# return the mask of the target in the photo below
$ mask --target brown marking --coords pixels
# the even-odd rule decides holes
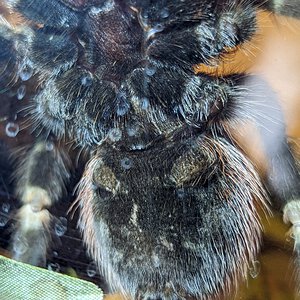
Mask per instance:
[[[119,184],[120,184],[112,170],[108,167],[104,165],[102,163],[96,167],[93,174],[93,178],[95,183],[100,186],[107,190],[108,190],[114,193],[118,190]]]
[[[171,170],[171,176],[172,180],[176,183],[176,186],[181,186],[186,183],[197,177],[200,178],[201,174],[205,173],[211,164],[216,160],[216,156],[211,156],[209,152],[205,150],[205,146],[199,145],[199,149],[189,151],[188,153],[182,156],[175,161]]]

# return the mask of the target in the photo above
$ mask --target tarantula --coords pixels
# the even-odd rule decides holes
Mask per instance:
[[[255,257],[259,249],[261,231],[256,202],[264,206],[266,192],[252,164],[231,138],[231,133],[246,119],[256,122],[266,145],[265,149],[269,159],[269,186],[282,201],[285,220],[293,222],[296,243],[299,239],[296,226],[300,219],[299,200],[300,183],[298,171],[284,134],[284,126],[270,121],[269,116],[283,118],[271,104],[266,112],[261,111],[268,99],[257,100],[256,95],[262,93],[254,76],[239,74],[224,76],[195,71],[195,66],[218,64],[229,53],[252,38],[256,31],[257,10],[261,9],[296,17],[300,17],[300,3],[292,0],[210,0],[174,0],[170,1],[132,0],[5,0],[7,7],[23,19],[22,26],[12,26],[3,16],[0,20],[0,82],[2,90],[15,82],[35,76],[38,87],[28,111],[37,140],[20,161],[17,173],[16,192],[23,206],[18,211],[18,226],[12,240],[15,259],[39,265],[45,255],[49,240],[48,228],[51,217],[48,208],[61,198],[70,176],[72,163],[64,144],[73,143],[89,152],[90,158],[78,187],[78,198],[76,202],[81,212],[79,226],[89,250],[112,287],[135,299],[212,299],[235,288],[237,281],[246,277],[248,265]],[[16,250],[21,240],[31,246],[21,253]],[[276,147],[268,147],[273,142]]]

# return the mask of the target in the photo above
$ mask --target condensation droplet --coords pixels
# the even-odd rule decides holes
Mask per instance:
[[[45,147],[46,150],[48,151],[52,151],[54,148],[54,144],[52,142],[48,141],[47,140]]]
[[[97,268],[95,262],[91,262],[87,267],[87,270],[86,271],[88,276],[90,277],[94,277],[97,273]]]
[[[148,66],[145,68],[145,72],[147,76],[153,76],[156,72],[156,68],[153,66]]]
[[[84,86],[91,86],[93,82],[93,78],[91,74],[88,73],[81,77],[81,84]]]
[[[164,30],[165,28],[166,27],[162,24],[158,24],[154,26],[153,29],[154,30],[157,32],[160,32]]]
[[[160,17],[165,19],[169,17],[170,15],[169,9],[167,8],[163,8],[160,13]]]
[[[47,267],[48,270],[50,271],[59,272],[60,270],[60,265],[57,263],[49,263]]]
[[[9,217],[4,215],[1,215],[0,213],[0,227],[4,227],[8,222],[9,221]]]
[[[130,106],[126,98],[126,94],[122,92],[121,91],[117,97],[117,104],[116,111],[117,115],[122,116],[124,116],[129,110]]]
[[[21,236],[16,236],[13,242],[13,250],[17,256],[25,253],[29,247],[29,246],[25,238]]]
[[[159,255],[154,254],[153,256],[152,254],[152,259],[154,267],[156,268],[160,267],[160,260],[158,256]]]
[[[19,76],[22,81],[26,81],[30,79],[32,77],[33,73],[33,69],[30,65],[26,64],[21,68],[21,70],[19,72]]]
[[[121,160],[121,165],[124,169],[128,170],[132,167],[132,163],[133,164],[131,159],[126,157],[122,159]]]
[[[180,189],[177,189],[176,193],[178,198],[183,199],[185,196],[185,190],[182,188],[178,188]]]
[[[103,10],[101,9],[103,8],[94,6],[90,8],[90,13],[93,14],[98,14]]]
[[[134,124],[129,126],[126,129],[128,136],[132,137],[138,135],[139,127],[139,126]]]
[[[18,100],[22,100],[25,96],[26,92],[26,86],[24,85],[22,85],[18,88],[17,93],[17,98]]]
[[[16,137],[19,132],[19,126],[18,124],[13,122],[9,122],[9,124],[8,122],[5,128],[5,132],[8,137]]]
[[[89,13],[93,15],[96,15],[103,12],[107,12],[113,9],[114,8],[114,4],[113,1],[110,1],[109,0],[105,1],[101,6],[95,6],[91,7]]]
[[[164,25],[160,24],[158,24],[156,25],[147,32],[147,39],[148,39],[152,38],[155,34],[161,32],[165,29]]]
[[[108,137],[111,141],[116,142],[120,140],[121,140],[122,136],[122,132],[121,130],[117,128],[112,128],[114,129],[110,129],[108,133]]]
[[[149,15],[148,11],[144,10],[143,10],[141,14],[141,17],[144,19],[148,19],[149,17]]]
[[[142,150],[146,148],[146,145],[145,145],[141,143],[139,144],[132,144],[130,148],[132,150]]]
[[[261,266],[260,262],[256,260],[257,261],[253,261],[252,264],[252,265],[253,266],[249,267],[249,273],[252,278],[256,278],[259,274],[260,272]]]
[[[59,236],[63,236],[67,230],[67,219],[64,217],[59,217],[59,218],[56,222],[54,227],[56,235]]]
[[[2,206],[2,211],[6,213],[9,213],[10,207],[11,207],[9,203],[3,203]]]
[[[141,109],[146,110],[149,108],[150,103],[148,98],[143,98],[140,103]]]
[[[123,105],[119,105],[117,106],[117,110],[116,112],[118,116],[123,116],[128,112],[129,108],[129,106]]]

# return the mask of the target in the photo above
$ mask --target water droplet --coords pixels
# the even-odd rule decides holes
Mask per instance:
[[[180,106],[178,105],[176,105],[173,107],[173,111],[175,115],[178,115],[180,112]]]
[[[128,106],[119,104],[117,107],[117,115],[122,116],[123,116],[127,113],[129,109],[129,104]]]
[[[58,257],[58,252],[57,251],[53,251],[53,255],[54,257]]]
[[[113,9],[114,5],[113,1],[108,0],[106,1],[100,6],[94,6],[90,8],[90,14],[96,15],[102,12],[107,12]]]
[[[138,125],[133,125],[126,128],[126,129],[128,136],[132,137],[137,135],[139,130],[139,129]]]
[[[6,213],[9,213],[10,207],[11,207],[9,203],[3,203],[2,206],[2,211]]]
[[[33,73],[33,69],[30,65],[26,64],[24,65],[23,66],[19,72],[20,79],[23,81],[27,81],[28,80],[32,77]]]
[[[90,8],[90,13],[93,14],[98,14],[103,10],[101,9],[103,8],[94,6]]]
[[[153,66],[147,66],[145,69],[145,71],[146,75],[151,76],[153,76],[156,72],[156,68]]]
[[[59,236],[63,236],[67,230],[67,219],[64,217],[59,217],[59,218],[55,224],[54,228],[55,230],[56,235]]]
[[[256,260],[257,261],[253,261],[252,264],[252,265],[253,266],[249,267],[249,273],[252,278],[256,278],[259,274],[260,272],[261,266],[260,262]]]
[[[176,193],[178,198],[183,199],[185,196],[185,190],[182,188],[178,188],[180,189],[177,189]]]
[[[24,97],[26,93],[26,86],[24,85],[22,85],[18,88],[17,93],[17,98],[18,100],[22,100]]]
[[[141,12],[141,17],[144,19],[148,19],[149,18],[149,14],[148,11],[144,10]]]
[[[161,267],[160,266],[160,260],[158,256],[159,255],[153,254],[152,257],[153,264],[155,268]]]
[[[143,98],[140,103],[141,109],[146,110],[149,108],[150,103],[148,98]]]
[[[91,262],[87,267],[87,275],[90,277],[94,277],[97,273],[97,268],[95,262]]]
[[[81,84],[84,86],[91,86],[93,82],[93,78],[91,74],[89,73],[85,74],[85,75],[81,77]]]
[[[116,142],[120,140],[121,140],[122,136],[122,132],[121,130],[117,128],[112,128],[114,129],[110,129],[108,133],[108,137],[112,142]]]
[[[160,17],[166,19],[164,18],[168,18],[170,15],[169,9],[167,8],[163,8],[160,13]]]
[[[161,32],[165,29],[164,25],[160,24],[158,24],[156,25],[147,32],[147,39],[149,39],[157,33]]]
[[[142,150],[146,148],[147,147],[143,144],[141,143],[139,144],[135,144],[131,145],[130,149],[133,150]]]
[[[48,270],[50,271],[59,272],[60,270],[60,265],[57,263],[49,263],[47,267]]]
[[[16,236],[13,242],[13,250],[17,256],[25,253],[29,247],[26,239],[23,237],[19,235],[17,236]]]
[[[120,92],[117,96],[117,107],[116,111],[117,115],[122,116],[124,116],[129,110],[130,106],[126,98],[126,94],[124,92]]]
[[[157,31],[155,32],[160,32],[164,30],[165,28],[165,26],[164,25],[159,23],[160,24],[156,24],[153,28],[153,30]]]
[[[46,150],[48,151],[52,151],[54,148],[54,144],[52,142],[48,141],[47,140],[45,147]]]
[[[7,124],[5,128],[5,132],[8,137],[16,137],[19,132],[19,125],[16,123],[11,122],[7,123]]]
[[[131,159],[126,157],[122,159],[121,160],[121,165],[124,169],[129,170],[132,166],[133,163]]]
[[[1,215],[0,213],[0,227],[4,227],[8,222],[9,221],[9,217],[8,217],[4,215]]]

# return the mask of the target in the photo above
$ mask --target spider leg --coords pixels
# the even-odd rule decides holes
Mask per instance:
[[[18,56],[15,47],[14,39],[17,35],[14,31],[13,27],[2,17],[0,15],[0,45],[1,49],[0,58],[0,87],[1,85],[0,92],[5,91],[5,88],[16,79],[17,70],[17,66]]]
[[[274,12],[274,13],[296,18],[300,18],[300,5],[299,1],[295,0],[270,0],[268,1],[261,1],[263,6],[267,9]]]
[[[12,254],[14,259],[35,265],[39,265],[43,264],[46,255],[47,247],[51,237],[50,230],[51,215],[48,208],[62,196],[67,182],[70,175],[69,170],[69,158],[61,148],[49,139],[44,141],[40,140],[26,153],[25,159],[19,162],[19,166],[16,175],[17,180],[16,189],[18,197],[22,204],[21,208],[17,211],[17,227],[12,238]]]
[[[291,232],[294,239],[294,248],[297,256],[296,261],[298,268],[297,272],[298,280],[300,275],[299,271],[300,261],[300,232],[299,228],[300,220],[300,172],[298,164],[288,140],[283,112],[278,100],[278,97],[272,89],[263,79],[256,76],[249,76],[244,79],[245,85],[248,91],[246,96],[248,104],[242,104],[240,112],[237,112],[237,116],[244,118],[248,116],[257,127],[261,138],[264,153],[267,160],[267,179],[268,188],[271,193],[276,199],[283,212],[283,222],[292,224]]]
[[[44,0],[36,2],[37,1],[15,0],[10,0],[8,4],[11,9],[22,13],[22,15],[32,20],[45,25],[50,25],[55,28],[64,29],[77,26],[79,22],[77,14],[72,10],[57,0],[51,1]]]

